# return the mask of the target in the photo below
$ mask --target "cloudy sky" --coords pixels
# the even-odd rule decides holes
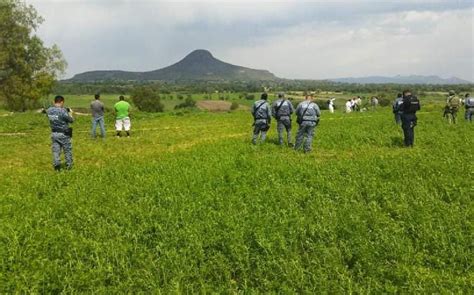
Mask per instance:
[[[259,1],[205,1],[113,0],[28,0],[46,20],[37,32],[48,45],[55,43],[60,46],[69,64],[66,77],[89,70],[110,69],[139,71],[154,70],[176,62],[195,49],[208,49],[216,57],[224,61],[253,68],[266,69],[283,78],[321,79],[354,76],[416,74],[446,77],[456,76],[474,82],[474,2],[467,0],[411,0],[385,1],[381,0]]]

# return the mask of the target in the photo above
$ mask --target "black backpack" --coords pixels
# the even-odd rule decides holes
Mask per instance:
[[[407,110],[408,113],[415,113],[420,110],[420,103],[417,97],[416,96],[412,96],[409,101],[409,107],[404,109]]]

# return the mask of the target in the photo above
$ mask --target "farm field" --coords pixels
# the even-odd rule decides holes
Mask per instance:
[[[389,107],[373,112],[348,114],[323,112],[321,123],[316,132],[313,153],[306,154],[275,145],[276,135],[274,120],[267,144],[250,146],[251,115],[243,111],[216,113],[201,112],[150,114],[137,112],[132,116],[132,138],[113,138],[113,115],[107,114],[107,137],[105,141],[89,139],[90,117],[78,116],[74,126],[74,170],[55,174],[51,166],[49,127],[45,116],[36,112],[0,116],[0,293],[205,293],[266,292],[301,293],[474,293],[474,278],[472,254],[473,228],[474,126],[461,120],[458,125],[446,125],[438,108],[426,106],[419,115],[414,149],[402,148],[402,131],[395,124]],[[88,107],[88,98],[78,102],[75,107]],[[115,96],[105,96],[107,106],[116,100]]]

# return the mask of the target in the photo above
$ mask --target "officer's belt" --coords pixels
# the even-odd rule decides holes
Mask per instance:
[[[52,129],[51,132],[56,133],[60,133],[65,134],[68,132],[64,130],[54,129]]]

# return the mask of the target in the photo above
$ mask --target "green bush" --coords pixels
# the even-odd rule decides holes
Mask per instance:
[[[189,98],[186,98],[184,102],[179,104],[175,106],[175,109],[190,108],[194,108],[196,105],[196,100],[195,102],[192,98],[188,97]]]
[[[234,110],[238,109],[240,105],[236,102],[232,102],[231,107],[230,105],[230,110]]]
[[[161,101],[159,94],[153,89],[146,86],[141,86],[143,87],[138,87],[134,89],[132,93],[131,98],[134,104],[140,111],[149,112],[164,112],[164,106]]]
[[[392,104],[392,100],[388,98],[383,97],[379,97],[378,100],[379,101],[379,105],[383,107],[388,106],[390,106]]]
[[[254,100],[255,99],[255,95],[253,94],[245,94],[245,99],[248,100]]]

